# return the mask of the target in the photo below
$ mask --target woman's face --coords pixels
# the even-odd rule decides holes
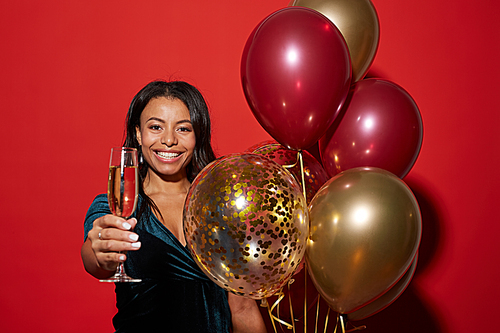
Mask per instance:
[[[142,150],[143,158],[149,165],[151,170],[163,178],[178,179],[186,176],[186,167],[191,161],[196,142],[195,134],[191,122],[189,111],[185,105],[180,99],[160,97],[151,100],[146,106],[143,111],[140,118],[140,125],[136,129],[137,138]]]

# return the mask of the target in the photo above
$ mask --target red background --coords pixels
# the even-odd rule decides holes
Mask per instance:
[[[219,155],[241,151],[269,137],[253,117],[245,101],[239,79],[239,66],[242,49],[250,32],[264,17],[288,4],[288,0],[218,1],[33,1],[3,1],[0,12],[0,60],[1,142],[5,150],[0,155],[2,175],[0,198],[2,234],[0,284],[0,331],[5,332],[108,332],[112,330],[111,318],[115,311],[113,285],[99,283],[84,272],[79,253],[83,237],[83,218],[94,195],[105,191],[109,148],[121,143],[125,113],[132,96],[150,80],[161,78],[184,79],[199,87],[210,103],[214,128],[214,144]],[[497,3],[491,0],[446,2],[429,0],[411,1],[372,0],[379,14],[381,38],[378,51],[370,74],[396,82],[408,91],[419,105],[424,121],[424,139],[421,152],[414,168],[405,179],[418,198],[423,214],[423,235],[417,272],[410,286],[396,302],[384,311],[362,322],[368,326],[368,332],[474,332],[496,330],[499,293],[498,236],[500,230],[498,212],[499,118],[497,98],[500,51],[500,21],[497,16]]]

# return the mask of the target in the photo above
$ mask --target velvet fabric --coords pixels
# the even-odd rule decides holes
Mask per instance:
[[[117,332],[229,332],[231,318],[226,291],[215,284],[201,271],[193,259],[187,247],[183,246],[171,232],[157,219],[149,209],[148,213],[143,215],[133,231],[138,234],[141,247],[138,251],[128,251],[125,266],[126,273],[133,277],[143,279],[138,283],[117,283],[115,288],[118,312],[113,319],[113,324]],[[85,239],[92,226],[93,220],[110,213],[106,195],[102,194],[95,198],[86,215],[84,227]],[[138,208],[143,201],[139,198]]]

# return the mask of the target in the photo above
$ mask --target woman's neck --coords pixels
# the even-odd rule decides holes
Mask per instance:
[[[190,185],[191,185],[186,175],[186,174],[179,175],[173,176],[162,176],[157,174],[150,169],[149,169],[143,183],[144,193],[149,196],[159,193],[168,194],[186,194],[189,189]]]

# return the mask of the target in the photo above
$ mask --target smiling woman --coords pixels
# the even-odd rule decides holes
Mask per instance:
[[[82,258],[86,270],[96,278],[108,278],[119,263],[125,262],[125,269],[130,275],[143,281],[134,283],[117,283],[116,292],[118,312],[112,320],[117,332],[154,331],[161,327],[184,332],[229,332],[231,326],[234,332],[265,332],[265,326],[255,301],[228,293],[209,279],[198,267],[187,248],[182,226],[182,212],[186,196],[193,178],[209,163],[215,159],[210,142],[210,120],[207,106],[201,93],[193,86],[185,82],[154,81],[144,87],[132,100],[127,117],[127,132],[124,146],[136,148],[141,152],[143,161],[139,168],[140,177],[138,206],[131,219],[126,221],[110,214],[105,194],[97,196],[88,211],[85,222],[85,242],[82,248]],[[128,251],[126,256],[120,253]]]

